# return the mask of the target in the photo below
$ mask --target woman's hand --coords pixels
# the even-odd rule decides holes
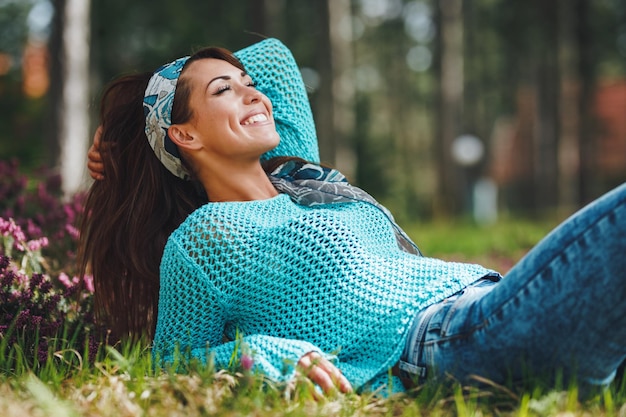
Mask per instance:
[[[100,152],[102,130],[102,126],[99,126],[94,134],[93,142],[89,150],[87,155],[88,159],[87,166],[90,176],[95,180],[100,180],[104,179],[104,166]]]
[[[352,387],[347,379],[336,366],[317,352],[309,352],[300,358],[298,365],[300,372],[321,388],[325,394],[331,393],[338,389],[340,392],[347,393],[352,391]]]

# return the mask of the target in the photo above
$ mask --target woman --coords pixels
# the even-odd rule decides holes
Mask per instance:
[[[227,367],[234,357],[251,356],[255,369],[276,380],[289,380],[298,368],[325,391],[373,390],[389,382],[388,371],[401,377],[405,385],[450,375],[466,383],[474,374],[501,383],[531,374],[554,376],[560,372],[567,381],[576,380],[583,390],[608,386],[626,355],[626,276],[625,245],[626,186],[622,186],[582,210],[550,234],[502,279],[497,273],[476,265],[453,263],[423,257],[386,210],[335,171],[299,160],[269,160],[264,169],[260,160],[279,144],[271,102],[258,90],[240,63],[227,51],[212,48],[172,62],[151,75],[115,82],[104,95],[100,152],[106,177],[93,185],[87,205],[88,213],[83,230],[84,264],[92,264],[99,311],[116,320],[130,313],[131,321],[117,332],[134,335],[151,329],[159,302],[153,352],[164,362],[175,362],[178,352],[203,360],[212,357],[218,367]],[[155,267],[161,257],[159,280]]]

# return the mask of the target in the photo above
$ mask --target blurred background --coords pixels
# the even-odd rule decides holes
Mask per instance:
[[[570,211],[626,180],[626,1],[620,0],[228,0],[0,0],[0,160],[18,158],[22,172],[31,172],[43,166],[55,168],[61,174],[67,195],[86,187],[85,156],[98,120],[98,101],[104,85],[118,74],[149,70],[208,44],[236,50],[267,37],[277,37],[291,49],[305,78],[316,123],[322,160],[335,166],[392,210],[400,221],[467,216],[481,223],[491,223],[504,213],[533,216]]]

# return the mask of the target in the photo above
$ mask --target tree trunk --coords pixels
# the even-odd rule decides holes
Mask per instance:
[[[284,37],[284,26],[285,16],[284,12],[285,4],[285,0],[263,0],[264,8],[264,24],[266,31],[269,36],[281,39]]]
[[[320,84],[315,105],[315,121],[321,161],[335,166],[336,143],[334,139],[335,135],[333,120],[334,109],[333,94],[333,71],[330,34],[330,14],[328,1],[322,1],[317,3],[321,19],[320,36],[316,51],[316,60],[319,64],[318,68],[320,80]]]
[[[559,100],[559,114],[560,134],[558,146],[558,179],[559,197],[558,206],[569,211],[578,205],[580,188],[579,184],[580,150],[580,81],[579,68],[577,64],[579,52],[575,36],[575,24],[577,9],[572,6],[569,0],[558,0],[558,17],[559,27],[558,41],[560,83]]]
[[[461,212],[463,205],[463,197],[459,181],[461,173],[459,168],[452,159],[451,150],[452,142],[461,132],[464,73],[463,44],[463,19],[462,12],[463,4],[462,0],[439,0],[440,33],[439,37],[440,49],[439,75],[440,79],[438,128],[439,136],[437,141],[438,179],[438,193],[436,197],[435,210],[441,214],[457,214]]]
[[[352,67],[353,53],[350,40],[343,37],[341,31],[346,30],[340,26],[350,23],[351,10],[349,0],[328,0],[321,5],[322,20],[326,26],[322,30],[322,41],[318,48],[318,58],[321,83],[318,95],[318,103],[316,115],[316,126],[322,161],[334,165],[349,178],[354,178],[356,171],[356,159],[354,150],[350,143],[354,133],[355,125],[354,98],[354,87],[352,79],[349,73]]]
[[[536,75],[538,95],[538,106],[536,110],[537,130],[535,137],[534,160],[534,184],[536,208],[540,213],[547,209],[556,207],[558,200],[558,155],[557,146],[559,134],[559,123],[558,113],[559,107],[558,96],[559,86],[558,61],[555,53],[558,49],[556,24],[557,20],[557,6],[551,2],[542,2],[538,0],[537,7],[541,11],[539,15],[542,20],[538,22],[542,45],[538,47]]]
[[[62,93],[60,132],[60,157],[59,162],[64,194],[68,196],[82,188],[85,178],[85,161],[88,145],[90,139],[88,106],[89,88],[89,29],[90,25],[89,14],[90,0],[65,0],[64,15],[62,61],[64,65],[62,81],[63,88]]]
[[[65,0],[54,0],[53,5],[55,12],[53,18],[51,32],[48,43],[49,55],[50,59],[49,64],[49,76],[51,81],[48,93],[48,99],[49,103],[46,118],[46,127],[44,136],[46,151],[45,166],[53,166],[58,164],[60,148],[59,139],[59,125],[61,120],[60,105],[62,101],[63,80],[62,76],[63,66],[62,59],[64,16]]]
[[[351,39],[346,39],[342,33],[352,33],[352,27],[345,29],[345,25],[350,25],[352,15],[350,5],[350,0],[327,0],[329,9],[329,28],[333,77],[332,81],[333,119],[333,125],[335,133],[335,163],[338,169],[350,178],[354,178],[356,170],[356,162],[355,153],[351,142],[355,127],[355,117],[354,104],[355,90],[351,71],[353,67],[353,55]]]
[[[247,7],[249,14],[248,26],[253,34],[258,34],[264,37],[271,37],[283,39],[284,35],[284,14],[285,0],[247,0]]]
[[[596,171],[594,150],[595,146],[593,138],[593,92],[595,85],[594,60],[592,43],[593,31],[591,27],[590,0],[577,0],[573,6],[576,10],[575,36],[579,51],[577,64],[580,77],[580,85],[578,106],[579,124],[579,159],[580,163],[579,176],[579,198],[578,205],[580,206],[592,200],[595,196],[594,192],[595,186],[592,179]]]

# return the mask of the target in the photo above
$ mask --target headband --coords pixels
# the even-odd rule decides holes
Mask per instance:
[[[305,86],[298,67],[289,49],[277,39],[269,38],[233,53],[242,63],[260,91],[268,97],[273,105],[273,112],[277,130],[281,140],[278,146],[261,157],[262,161],[275,156],[296,156],[315,163],[319,162],[319,154],[314,122]],[[172,174],[183,179],[190,179],[190,172],[183,166],[177,146],[168,136],[167,132],[171,124],[171,114],[176,85],[181,72],[189,57],[183,57],[160,67],[153,74],[145,91],[143,104],[146,125],[145,130],[149,142],[157,157]]]
[[[171,114],[177,81],[183,68],[189,57],[183,57],[162,66],[154,72],[145,91],[143,103],[144,113],[146,119],[145,132],[149,142],[157,157],[172,174],[183,179],[190,179],[190,174],[183,166],[177,147],[168,135],[168,129],[171,125]]]

